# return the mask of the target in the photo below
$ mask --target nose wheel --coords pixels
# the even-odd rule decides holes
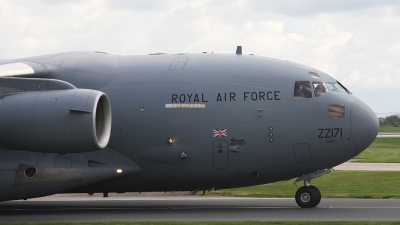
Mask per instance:
[[[319,189],[314,186],[303,186],[297,190],[295,197],[296,203],[302,208],[311,208],[316,206],[320,203],[321,199],[321,194],[319,190]]]
[[[316,206],[320,203],[321,199],[321,194],[318,188],[315,187],[310,185],[311,180],[334,171],[332,168],[328,168],[330,169],[325,169],[316,171],[312,173],[307,174],[297,178],[294,184],[297,186],[296,183],[302,181],[304,181],[304,186],[298,189],[295,196],[296,203],[302,208],[311,208]]]

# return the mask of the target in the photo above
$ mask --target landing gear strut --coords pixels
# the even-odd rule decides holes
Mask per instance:
[[[304,186],[298,189],[295,196],[296,203],[302,208],[311,208],[316,206],[320,203],[321,199],[321,194],[318,188],[315,187],[310,185],[311,180],[314,178],[320,177],[325,174],[332,172],[333,170],[331,167],[330,169],[320,170],[313,173],[308,174],[298,178],[295,182],[295,184],[300,181],[304,181]]]

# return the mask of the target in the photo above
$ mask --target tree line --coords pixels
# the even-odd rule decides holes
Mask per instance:
[[[392,115],[390,116],[389,116],[385,118],[380,117],[378,118],[379,122],[380,125],[389,126],[396,126],[394,127],[400,126],[400,117],[397,115]]]

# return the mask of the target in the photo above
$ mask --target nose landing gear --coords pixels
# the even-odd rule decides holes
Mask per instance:
[[[320,202],[321,198],[321,194],[319,190],[319,189],[314,186],[303,186],[297,190],[295,198],[297,204],[302,208],[311,208],[317,206]]]
[[[311,208],[316,206],[320,203],[321,199],[321,194],[319,190],[319,189],[314,186],[309,185],[312,179],[315,178],[320,177],[325,174],[332,172],[333,170],[331,167],[330,169],[320,170],[303,176],[296,179],[295,184],[300,181],[304,181],[304,186],[298,189],[295,196],[296,203],[302,208]]]

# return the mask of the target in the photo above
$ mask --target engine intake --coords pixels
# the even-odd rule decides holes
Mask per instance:
[[[0,145],[6,147],[14,149],[51,153],[72,153],[93,151],[107,147],[111,131],[111,106],[108,98],[103,92],[85,89],[72,89],[70,90],[60,90],[37,92],[24,92],[4,97],[0,101]]]

